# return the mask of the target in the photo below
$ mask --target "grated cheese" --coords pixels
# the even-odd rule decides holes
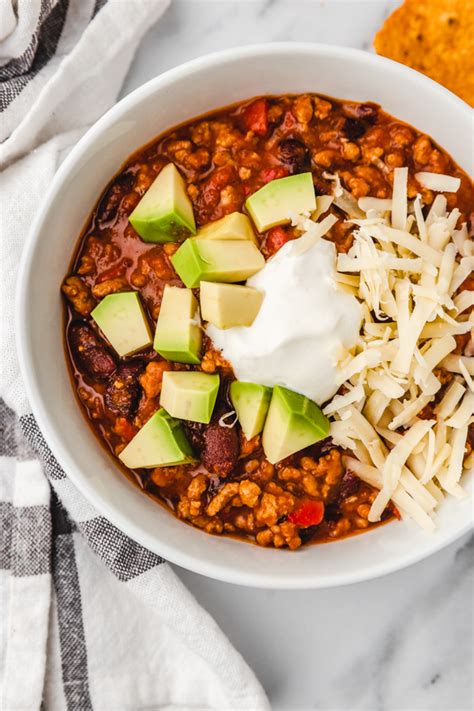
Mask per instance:
[[[392,225],[395,229],[404,230],[406,225],[408,205],[407,204],[407,190],[408,168],[406,167],[394,168],[394,173],[392,199],[392,217],[391,221]]]
[[[420,184],[424,187],[431,190],[441,192],[457,192],[460,186],[461,182],[459,178],[437,173],[427,172],[418,172],[414,176]]]
[[[333,399],[323,410],[323,414],[328,415],[341,410],[348,405],[356,403],[360,401],[366,396],[362,385],[358,385],[353,388],[343,395],[336,395]]]
[[[474,415],[474,392],[470,391],[465,394],[459,407],[456,411],[446,422],[447,426],[457,429],[465,427]]]
[[[316,197],[316,210],[312,212],[311,219],[315,221],[323,214],[328,210],[333,202],[334,198],[332,195],[322,195]]]
[[[474,421],[474,357],[455,355],[455,336],[472,332],[471,343],[474,338],[473,293],[466,290],[456,293],[474,268],[474,249],[465,224],[456,230],[461,215],[457,207],[448,213],[446,195],[436,195],[425,219],[421,196],[408,200],[407,190],[408,170],[403,168],[394,170],[392,199],[360,198],[357,203],[344,189],[336,176],[324,176],[334,180],[334,203],[347,213],[354,228],[352,246],[347,254],[338,254],[338,283],[354,293],[361,303],[363,315],[359,341],[351,351],[342,353],[338,366],[340,381],[346,388],[344,394],[336,395],[323,411],[332,419],[331,434],[336,442],[352,450],[351,467],[364,481],[375,482],[379,492],[371,507],[369,520],[378,521],[391,498],[399,506],[402,516],[411,516],[431,531],[434,524],[431,516],[446,494],[461,497],[465,494],[460,483],[463,466],[468,466],[465,450],[468,425]],[[422,419],[422,413],[442,386],[438,370],[441,366],[455,375],[439,402],[431,411],[433,419]],[[458,178],[424,173],[424,179],[444,193],[456,188]]]
[[[463,396],[466,390],[458,381],[454,380],[449,386],[440,402],[435,406],[434,411],[438,418],[442,420],[448,419]]]
[[[473,376],[474,374],[474,357],[460,356],[449,354],[441,362],[441,366],[447,370],[454,373],[458,373],[465,376],[465,374]]]
[[[358,201],[358,205],[361,210],[367,214],[370,210],[374,210],[376,212],[384,212],[392,210],[392,199],[388,199],[368,197],[361,197]]]

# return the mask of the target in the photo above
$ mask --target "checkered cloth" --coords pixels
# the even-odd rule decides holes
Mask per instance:
[[[207,613],[202,609],[163,560],[124,535],[90,505],[75,488],[50,451],[26,402],[14,350],[14,289],[25,233],[63,154],[87,126],[114,102],[134,51],[145,30],[165,11],[166,0],[0,0],[0,152],[2,211],[0,221],[0,310],[2,314],[0,340],[0,535],[0,707],[6,711],[39,709],[116,711],[128,709],[266,709],[269,705],[256,678]]]

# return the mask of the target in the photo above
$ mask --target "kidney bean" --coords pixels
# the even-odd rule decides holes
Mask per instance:
[[[267,233],[265,240],[265,251],[268,256],[272,256],[274,254],[285,244],[293,238],[292,234],[279,225],[270,229]]]
[[[103,380],[109,377],[116,369],[116,363],[108,348],[102,343],[91,327],[83,323],[76,323],[71,326],[69,330],[69,341],[73,357],[79,367],[85,371],[91,376],[99,380]]]
[[[120,365],[114,374],[110,378],[105,393],[105,405],[113,412],[127,418],[132,416],[135,412],[137,408],[141,393],[141,387],[138,378],[141,373],[144,369],[144,365],[141,361],[132,362]]]
[[[188,439],[193,449],[197,453],[201,453],[204,448],[205,444],[205,437],[206,425],[202,423],[194,422],[190,421],[186,421],[184,424],[184,428]]]
[[[226,166],[214,171],[201,187],[200,192],[195,202],[199,225],[208,222],[212,213],[219,203],[221,190],[232,183],[236,181],[236,173],[233,166]]]
[[[222,427],[217,423],[213,423],[208,426],[204,435],[204,448],[202,452],[202,461],[204,465],[210,472],[215,473],[222,477],[227,476],[233,470],[237,463],[239,454],[239,442],[237,432],[235,427],[231,428]]]

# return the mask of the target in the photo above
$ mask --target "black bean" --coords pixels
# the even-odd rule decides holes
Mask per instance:
[[[344,131],[348,138],[352,141],[354,141],[362,137],[366,133],[367,129],[366,124],[362,121],[358,119],[352,118],[346,118],[344,126]]]
[[[201,423],[189,421],[184,421],[184,428],[188,439],[192,447],[195,452],[200,454],[204,448],[205,444],[205,440],[204,438],[207,425]]]
[[[343,112],[347,117],[357,119],[364,120],[370,123],[374,123],[377,117],[379,108],[376,104],[366,103],[348,103],[343,105]]]
[[[356,475],[351,472],[346,472],[344,475],[340,486],[338,500],[340,501],[356,494],[359,488],[360,484],[360,479]]]
[[[305,528],[301,528],[298,530],[298,534],[303,544],[307,543],[311,540],[318,530],[318,526],[310,526]]]
[[[324,519],[329,523],[335,523],[340,520],[342,514],[340,510],[338,505],[334,503],[330,503],[325,506]]]
[[[310,170],[311,166],[310,154],[308,149],[301,140],[294,138],[286,138],[281,140],[279,147],[279,153],[281,161],[287,166],[292,174],[296,174]]]
[[[303,456],[310,456],[315,459],[318,459],[328,454],[331,450],[335,448],[332,438],[328,437],[323,439],[311,446],[305,450]]]

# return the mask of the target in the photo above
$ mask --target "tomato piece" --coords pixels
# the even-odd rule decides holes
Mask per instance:
[[[284,244],[292,239],[292,235],[281,226],[277,226],[270,229],[267,234],[265,242],[265,249],[269,256],[275,254]]]
[[[139,430],[124,417],[117,417],[113,429],[114,432],[128,442],[132,440],[135,435]]]
[[[321,501],[309,500],[309,499],[301,502],[300,506],[294,511],[288,515],[288,520],[295,525],[304,528],[320,524],[324,517],[324,503]]]
[[[256,134],[262,136],[266,134],[268,130],[268,101],[262,98],[255,101],[244,109],[243,114],[243,121],[247,130],[252,131]]]
[[[95,284],[99,284],[106,281],[124,276],[126,272],[128,264],[127,260],[121,259],[117,264],[102,272],[98,277]]]
[[[288,170],[282,166],[274,166],[272,167],[263,168],[260,172],[260,175],[264,183],[266,184],[276,179],[287,177],[289,174]]]

